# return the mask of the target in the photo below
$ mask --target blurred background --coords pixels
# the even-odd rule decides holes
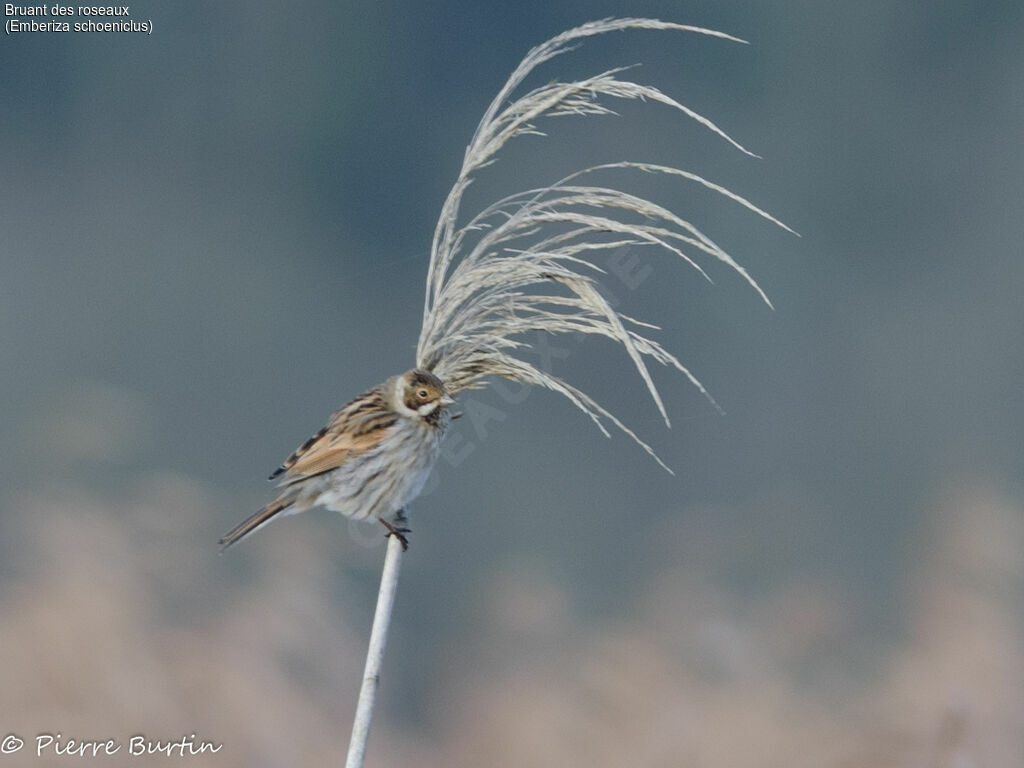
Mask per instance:
[[[537,72],[531,85],[644,62],[629,74],[705,114],[764,159],[752,159],[660,105],[616,103],[620,117],[550,120],[547,138],[523,137],[473,185],[465,211],[593,163],[626,159],[677,165],[715,180],[769,210],[802,234],[799,239],[681,180],[609,178],[690,218],[749,269],[775,302],[772,312],[736,274],[709,264],[713,286],[664,253],[621,253],[606,282],[624,311],[662,325],[657,338],[684,360],[726,410],[723,418],[680,375],[654,370],[674,427],[667,431],[620,347],[562,338],[535,351],[549,369],[583,387],[650,442],[677,474],[671,477],[621,434],[608,441],[562,397],[508,386],[469,395],[428,492],[412,508],[413,546],[405,560],[368,762],[377,766],[1012,766],[1024,764],[1024,405],[1024,215],[1024,7],[1018,2],[854,3],[754,2],[282,3],[141,0],[131,17],[154,22],[154,34],[6,35],[0,45],[0,362],[0,733],[127,742],[131,736],[224,744],[191,764],[238,766],[321,765],[343,759],[384,551],[381,531],[321,510],[281,521],[219,558],[216,538],[268,499],[265,476],[349,397],[412,364],[432,228],[479,116],[528,48],[570,26],[610,15],[651,16],[724,30],[751,41],[747,46],[680,33],[630,32],[596,38]],[[30,745],[4,765],[32,764]],[[122,752],[104,764],[139,764]]]

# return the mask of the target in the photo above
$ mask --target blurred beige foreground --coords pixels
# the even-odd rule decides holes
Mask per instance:
[[[717,558],[732,558],[729,531],[689,530],[685,512],[655,554],[661,561],[624,620],[607,626],[575,626],[560,586],[528,563],[501,570],[473,617],[478,644],[461,652],[457,671],[438,670],[430,697],[436,731],[405,733],[388,719],[386,703],[370,743],[373,765],[478,766],[883,766],[954,768],[1020,765],[1024,747],[1024,652],[1019,598],[1024,580],[1024,515],[994,494],[968,483],[938,492],[911,551],[905,581],[891,585],[901,612],[893,637],[880,642],[850,620],[842,592],[813,582],[772,584],[763,599],[747,601],[709,583],[701,571]],[[339,603],[332,548],[315,526],[293,526],[252,551],[242,579],[218,562],[212,542],[201,538],[216,506],[209,493],[183,477],[151,476],[133,500],[92,499],[81,488],[56,488],[20,499],[12,525],[24,534],[17,560],[24,565],[0,590],[3,730],[25,736],[58,731],[66,737],[127,740],[136,733],[166,740],[189,734],[225,745],[216,757],[189,758],[188,765],[323,765],[343,754],[365,642],[345,619],[356,607]],[[859,642],[873,653],[858,669],[842,662]],[[699,550],[693,561],[671,565],[665,552]],[[391,679],[384,697],[401,695],[402,682]],[[140,764],[121,753],[102,764]]]

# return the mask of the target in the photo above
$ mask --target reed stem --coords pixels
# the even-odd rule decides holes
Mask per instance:
[[[396,536],[389,536],[380,586],[368,648],[365,667],[346,762],[346,768],[363,768],[381,668],[394,602],[403,550],[402,544]]]

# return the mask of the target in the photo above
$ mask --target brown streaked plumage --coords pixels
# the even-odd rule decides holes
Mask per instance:
[[[222,551],[278,516],[297,513],[318,505],[334,510],[354,519],[376,518],[406,546],[405,529],[395,524],[404,521],[404,507],[420,493],[437,457],[439,445],[451,419],[447,407],[453,402],[442,381],[430,372],[415,369],[389,379],[355,398],[333,414],[326,425],[298,448],[269,478],[277,480],[282,490],[274,500],[219,539]]]

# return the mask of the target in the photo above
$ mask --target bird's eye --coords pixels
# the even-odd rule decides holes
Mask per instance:
[[[417,394],[421,399],[425,399],[427,398],[429,393],[426,389],[420,389]]]

